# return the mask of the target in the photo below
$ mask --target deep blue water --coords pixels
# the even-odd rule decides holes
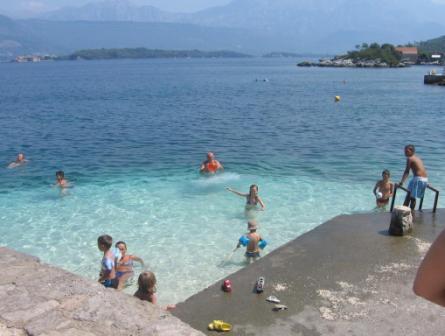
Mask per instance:
[[[244,60],[175,60],[63,62],[31,64],[0,64],[0,161],[4,167],[22,150],[31,161],[25,168],[13,169],[0,168],[0,244],[38,255],[45,260],[92,278],[96,277],[99,254],[95,246],[96,236],[105,232],[128,241],[130,251],[147,259],[158,276],[165,301],[178,301],[242,266],[241,253],[226,267],[217,266],[236,243],[237,238],[245,229],[243,201],[224,191],[226,185],[246,191],[250,183],[258,183],[268,210],[258,215],[262,231],[270,240],[269,251],[337,214],[373,210],[374,200],[371,191],[382,170],[388,168],[397,182],[401,177],[405,162],[403,146],[414,143],[429,172],[431,184],[442,190],[445,186],[444,87],[424,86],[423,75],[431,68],[415,67],[404,69],[351,69],[297,68],[295,60],[248,59]],[[213,150],[226,169],[226,173],[214,180],[200,179],[196,170],[208,150]],[[52,187],[55,171],[61,168],[75,185],[68,197],[61,197]],[[427,194],[425,206],[431,207],[433,195]],[[183,288],[174,281],[179,277],[185,278]],[[341,103],[333,102],[336,95],[341,95]]]

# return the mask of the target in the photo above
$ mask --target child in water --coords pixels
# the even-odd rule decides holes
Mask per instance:
[[[140,274],[138,280],[138,290],[133,295],[141,300],[150,302],[155,305],[157,304],[156,285],[156,278],[153,272],[147,271]],[[175,305],[168,305],[164,308],[167,310],[171,310],[175,308]]]
[[[258,204],[261,206],[261,210],[265,210],[265,205],[261,199],[258,194],[259,190],[258,186],[254,184],[252,185],[251,185],[249,189],[249,193],[242,193],[230,188],[225,189],[239,196],[247,198],[246,199],[246,210],[251,210],[256,208]]]
[[[122,241],[118,241],[115,245],[116,248],[119,249],[121,255],[116,264],[116,276],[119,282],[117,289],[121,291],[124,287],[128,279],[130,279],[134,274],[133,265],[134,260],[138,262],[144,267],[144,263],[142,259],[136,256],[132,255],[126,255],[127,247],[126,243]]]
[[[248,222],[248,229],[249,233],[245,236],[247,237],[249,241],[247,244],[246,249],[245,256],[249,262],[250,263],[251,263],[260,257],[260,249],[259,244],[261,240],[263,240],[261,236],[256,232],[257,230],[257,225],[255,221],[252,220]],[[241,247],[241,241],[237,244],[237,248]]]
[[[373,192],[376,198],[376,204],[378,208],[383,208],[389,203],[389,199],[393,196],[394,185],[390,180],[390,174],[389,170],[385,169],[382,173],[382,180],[377,181],[373,190]]]
[[[58,186],[62,189],[68,188],[70,186],[68,182],[65,178],[64,173],[63,171],[57,171],[56,174],[56,186]]]
[[[103,235],[98,237],[98,249],[103,252],[103,256],[101,264],[101,269],[98,281],[106,287],[113,288],[117,288],[118,284],[118,279],[116,278],[115,263],[116,258],[111,248],[112,246],[112,237],[108,235]]]

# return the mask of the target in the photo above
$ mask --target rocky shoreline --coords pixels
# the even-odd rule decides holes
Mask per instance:
[[[352,68],[404,68],[411,65],[410,64],[401,62],[395,65],[391,65],[379,59],[371,60],[367,60],[347,58],[334,58],[332,59],[321,59],[317,62],[305,61],[298,63],[297,66],[302,67],[334,67],[345,68],[343,67]]]

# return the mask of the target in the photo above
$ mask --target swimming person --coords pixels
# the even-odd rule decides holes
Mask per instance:
[[[118,284],[118,279],[116,278],[115,263],[116,258],[111,248],[112,246],[112,237],[108,235],[100,235],[97,240],[98,244],[98,249],[103,252],[103,257],[101,263],[101,269],[98,281],[106,287],[117,288]]]
[[[251,263],[260,257],[260,248],[259,243],[263,240],[261,236],[257,233],[257,224],[254,220],[250,220],[249,222],[248,220],[248,229],[249,233],[245,236],[241,237],[241,238],[245,237],[248,241],[246,247],[245,257],[246,257],[249,263]],[[240,240],[236,248],[240,248],[243,243],[240,238]]]
[[[141,300],[147,301],[153,304],[157,305],[156,284],[156,278],[154,272],[147,271],[140,274],[138,280],[138,290],[133,295]],[[175,308],[175,305],[168,305],[164,308],[167,310],[171,310]]]
[[[58,186],[62,189],[64,189],[70,187],[70,185],[66,179],[65,180],[64,172],[62,171],[57,171],[56,174],[56,186]]]
[[[211,152],[207,152],[207,160],[204,161],[201,165],[200,169],[200,173],[213,174],[220,170],[224,170],[224,168],[219,161],[215,159],[215,155]]]
[[[389,203],[390,197],[394,196],[393,195],[394,186],[393,184],[390,180],[390,171],[386,169],[382,172],[382,180],[377,181],[373,190],[373,192],[376,197],[376,201],[377,207],[382,208],[386,206]]]
[[[426,170],[424,165],[422,161],[415,153],[415,149],[414,145],[410,144],[404,147],[404,151],[407,158],[405,171],[399,184],[401,187],[405,181],[408,177],[411,169],[414,175],[409,183],[408,188],[410,194],[406,196],[404,203],[405,206],[409,206],[414,211],[416,203],[416,198],[423,198],[426,187],[428,183],[428,179]]]
[[[261,199],[258,194],[259,189],[257,185],[254,184],[250,186],[248,194],[239,192],[235,190],[228,187],[228,188],[225,189],[235,194],[246,198],[246,210],[251,210],[257,208],[258,203],[261,207],[261,211],[265,209],[265,205]]]
[[[19,153],[16,158],[16,160],[10,163],[7,167],[8,168],[12,169],[23,165],[27,163],[28,161],[27,159],[26,161],[25,155],[23,153]]]
[[[142,259],[136,256],[126,254],[127,250],[127,246],[125,242],[119,241],[114,245],[120,252],[120,257],[116,263],[116,277],[119,283],[117,289],[121,291],[124,287],[128,279],[130,279],[134,274],[133,265],[133,261],[137,261],[144,267],[144,263]]]

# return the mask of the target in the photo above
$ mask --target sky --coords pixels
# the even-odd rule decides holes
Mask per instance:
[[[99,2],[105,0],[0,0],[0,14],[2,14],[14,17],[31,17],[40,13],[68,6],[81,6],[90,2]],[[228,3],[232,0],[131,0],[140,4],[151,5],[163,10],[178,12],[192,12],[211,7],[223,5]]]

